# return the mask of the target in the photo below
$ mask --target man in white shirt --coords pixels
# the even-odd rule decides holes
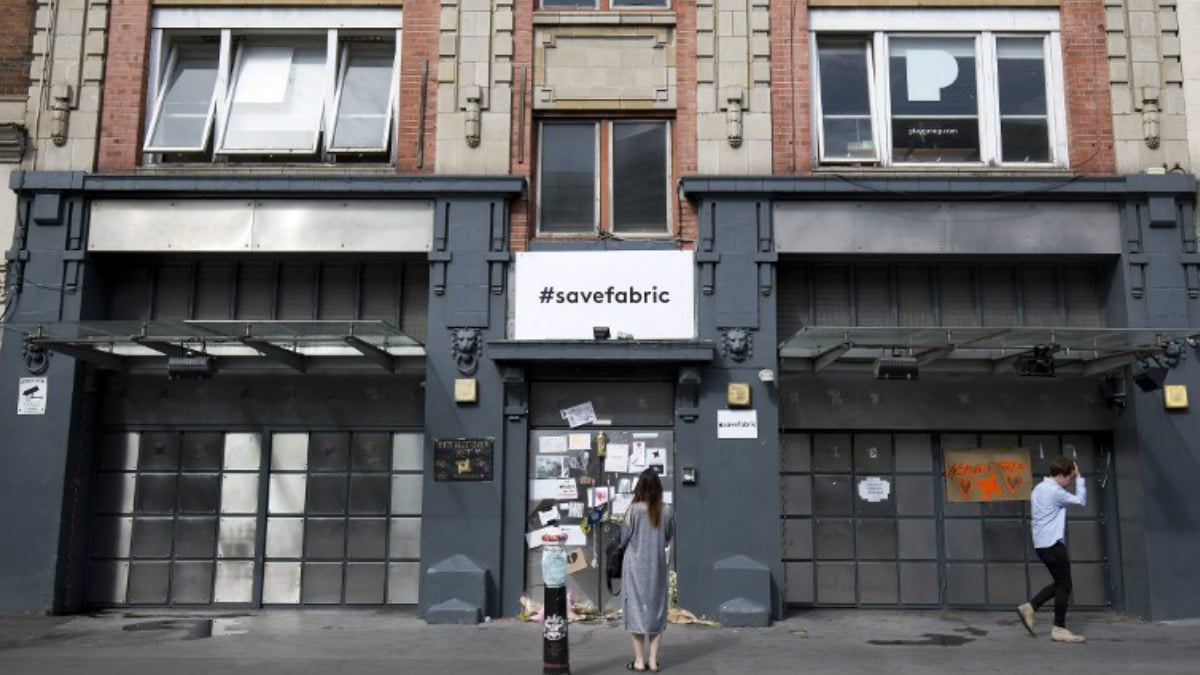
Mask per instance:
[[[1065,545],[1066,507],[1070,505],[1086,506],[1086,481],[1079,475],[1077,463],[1064,457],[1058,457],[1049,463],[1050,474],[1031,491],[1031,528],[1035,552],[1050,572],[1053,582],[1041,590],[1028,602],[1017,606],[1017,612],[1025,628],[1034,636],[1034,612],[1053,597],[1055,612],[1054,625],[1051,631],[1051,641],[1066,643],[1083,643],[1085,638],[1066,629],[1065,619],[1069,597],[1072,587],[1069,556]],[[1073,482],[1075,486],[1075,494],[1064,489]]]

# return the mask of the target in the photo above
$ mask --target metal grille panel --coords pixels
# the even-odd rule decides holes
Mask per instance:
[[[1010,607],[1028,598],[1050,580],[1031,548],[1028,503],[958,504],[945,501],[945,484],[940,472],[942,452],[948,448],[1029,447],[1035,476],[1045,472],[1045,464],[1060,454],[1077,459],[1086,474],[1104,473],[1096,438],[1082,435],[1031,434],[793,433],[782,433],[781,532],[787,603],[796,605],[871,606]],[[1091,481],[1087,509],[1073,509],[1069,516],[1068,544],[1075,567],[1086,570],[1075,576],[1075,604],[1085,607],[1110,607],[1104,502],[1109,488],[1104,481]],[[884,479],[892,486],[888,500],[870,503],[857,493],[856,484],[864,478]],[[798,459],[797,454],[809,450],[811,460]]]
[[[258,433],[232,432],[148,431],[104,434],[98,454],[98,495],[89,551],[88,599],[97,605],[322,604],[382,604],[416,602],[418,582],[423,435],[418,432],[288,432],[272,434],[269,450]]]

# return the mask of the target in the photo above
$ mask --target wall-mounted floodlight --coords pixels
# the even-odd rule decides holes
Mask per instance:
[[[216,370],[216,363],[213,356],[203,354],[185,356],[169,357],[167,365],[168,379],[206,379],[212,377]]]
[[[913,380],[918,379],[919,371],[919,366],[916,358],[911,356],[881,356],[874,361],[874,371],[876,379],[889,380]]]
[[[1143,358],[1139,366],[1133,370],[1133,380],[1143,392],[1151,392],[1162,389],[1169,369],[1154,357]]]
[[[1019,355],[1014,362],[1014,367],[1019,375],[1029,377],[1055,377],[1055,364],[1051,347],[1044,345],[1035,345],[1031,353]]]

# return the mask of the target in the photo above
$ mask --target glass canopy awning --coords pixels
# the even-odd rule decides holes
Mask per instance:
[[[425,349],[418,341],[387,322],[379,320],[96,320],[65,322],[17,322],[5,324],[5,329],[23,333],[26,342],[110,369],[125,370],[128,360],[151,356],[224,358],[244,356],[262,356],[304,372],[311,357],[362,357],[394,373],[403,358],[424,356]]]
[[[1076,367],[1076,374],[1092,375],[1120,368],[1140,358],[1161,355],[1179,341],[1200,341],[1200,328],[1128,329],[1107,328],[901,327],[805,327],[780,345],[780,356],[784,369],[815,372],[827,369],[854,369],[881,356],[914,356],[922,367],[936,365],[939,370],[973,372],[988,370],[995,372],[1038,347],[1048,348],[1058,364]]]

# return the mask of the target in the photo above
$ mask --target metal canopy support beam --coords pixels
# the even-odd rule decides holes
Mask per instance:
[[[267,341],[250,338],[243,338],[239,340],[245,345],[254,349],[264,356],[268,357],[303,373],[306,368],[306,361],[304,356],[293,351],[275,345]]]
[[[1088,360],[1084,362],[1083,376],[1091,376],[1118,369],[1130,364],[1138,359],[1136,351]]]
[[[852,345],[846,342],[824,352],[814,359],[812,370],[814,373],[819,372],[833,363],[844,354],[851,349]]]
[[[139,345],[153,350],[170,357],[183,357],[197,354],[196,350],[188,350],[181,346],[166,342],[138,338],[134,338],[133,342]]]
[[[356,349],[368,359],[379,365],[389,372],[396,373],[396,365],[395,360],[392,355],[381,349],[352,335],[343,337],[346,344]]]
[[[1012,370],[1016,359],[1030,352],[1020,352],[994,359],[991,361],[991,374],[996,375],[1001,374],[1005,368]]]
[[[955,349],[955,345],[947,345],[949,346],[928,350],[916,356],[918,366],[925,366],[930,364],[937,360],[950,355]]]
[[[100,351],[94,348],[56,342],[44,341],[34,341],[33,343],[46,349],[64,354],[78,360],[87,362],[103,369],[121,371],[126,371],[126,363],[125,358],[108,352]]]

